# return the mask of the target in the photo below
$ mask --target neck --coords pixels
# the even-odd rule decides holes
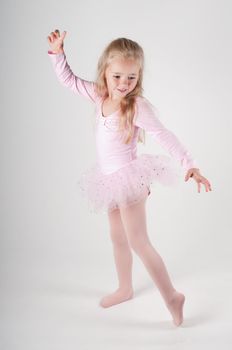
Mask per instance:
[[[120,103],[122,99],[122,98],[116,96],[115,98],[113,95],[108,95],[107,98],[108,100],[114,103]]]

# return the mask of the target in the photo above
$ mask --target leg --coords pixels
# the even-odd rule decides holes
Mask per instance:
[[[121,217],[127,234],[128,240],[132,248],[141,259],[159,290],[165,302],[167,307],[171,313],[173,318],[173,322],[177,325],[181,324],[183,320],[182,308],[184,303],[185,298],[183,294],[177,292],[172,284],[163,261],[161,257],[152,245],[147,234],[145,205],[147,197],[147,196],[137,204],[124,208],[120,208]]]
[[[119,284],[118,290],[114,293],[104,297],[99,304],[104,307],[109,307],[113,305],[117,304],[132,298],[133,294],[132,279],[132,266],[133,260],[132,255],[124,229],[121,219],[119,210],[117,209],[108,213],[110,228],[111,240],[112,240],[114,256],[117,272]]]

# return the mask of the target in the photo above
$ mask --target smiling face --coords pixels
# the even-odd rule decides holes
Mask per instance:
[[[139,73],[140,67],[137,61],[133,59],[126,59],[122,57],[115,57],[111,62],[107,68],[105,72],[105,77],[108,90],[109,98],[119,100],[126,96],[129,93],[136,87],[137,82],[139,78]]]

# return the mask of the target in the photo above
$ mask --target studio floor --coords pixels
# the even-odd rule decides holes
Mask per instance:
[[[157,289],[149,278],[144,272],[143,267],[138,264],[134,286],[134,299],[106,309],[101,308],[98,304],[102,296],[113,291],[115,283],[115,275],[106,282],[100,274],[93,274],[94,268],[90,266],[86,270],[76,274],[76,279],[74,279],[75,272],[67,269],[56,271],[52,273],[38,275],[33,279],[28,269],[24,276],[20,275],[20,284],[14,276],[14,281],[9,279],[2,290],[1,303],[1,350],[35,350],[39,349],[48,350],[85,350],[100,349],[104,350],[153,349],[194,349],[198,350],[213,349],[231,350],[232,339],[231,330],[231,274],[227,271],[206,269],[202,272],[198,271],[189,276],[174,276],[174,280],[179,289],[185,293],[186,299],[184,311],[184,321],[181,327],[174,326],[170,316]]]

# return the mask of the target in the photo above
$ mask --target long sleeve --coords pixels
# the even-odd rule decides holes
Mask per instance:
[[[56,54],[52,53],[49,49],[48,54],[49,58],[50,57],[52,64],[54,70],[58,79],[62,85],[70,89],[75,93],[83,96],[87,98],[93,102],[95,102],[97,97],[94,87],[94,82],[88,81],[81,78],[75,75],[74,74],[70,68],[69,63],[68,65],[65,53],[60,53]]]
[[[191,168],[198,168],[197,162],[191,155],[185,147],[172,132],[165,127],[160,121],[157,116],[158,112],[154,106],[146,99],[141,97],[137,99],[136,110],[136,114],[134,120],[134,124],[139,127],[145,130],[149,134],[151,134],[158,143],[173,157],[178,161],[185,171],[187,171]]]

